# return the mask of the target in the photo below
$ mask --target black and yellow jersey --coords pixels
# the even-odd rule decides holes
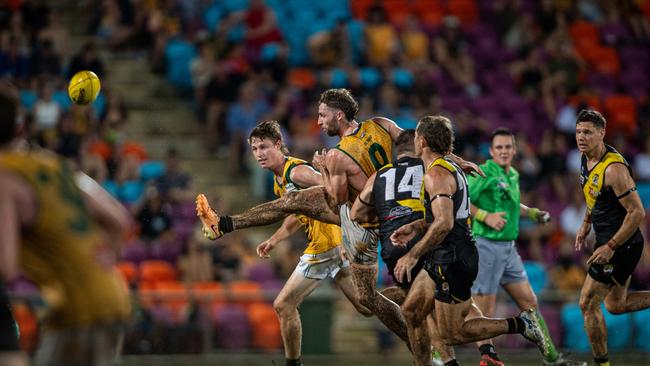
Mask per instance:
[[[409,157],[403,157],[391,164],[386,165],[377,172],[373,187],[374,206],[380,223],[379,232],[382,243],[390,243],[390,237],[395,230],[404,225],[431,215],[424,212],[430,207],[428,203],[428,196],[423,188],[424,167],[421,159]]]
[[[632,171],[630,166],[622,155],[611,146],[606,145],[606,151],[599,161],[592,169],[588,169],[587,164],[587,157],[583,153],[581,164],[580,182],[587,205],[587,209],[591,214],[592,222],[596,237],[596,245],[598,246],[608,242],[621,227],[627,212],[620,202],[612,188],[605,185],[605,170],[609,165],[618,163],[625,165],[632,176]],[[642,235],[638,228],[629,240],[634,241],[642,240]]]
[[[342,236],[340,226],[325,223],[308,217],[303,215],[295,215],[303,226],[308,239],[308,245],[304,252],[306,254],[318,254],[326,252],[342,243]],[[292,169],[299,165],[308,164],[306,161],[296,158],[287,156],[285,160],[282,176],[274,176],[274,192],[277,197],[281,197],[287,192],[299,190],[303,188],[291,180],[290,176]]]
[[[112,244],[107,242],[106,235],[91,217],[80,190],[74,180],[74,174],[68,163],[52,153],[41,151],[0,153],[0,169],[13,173],[21,178],[33,189],[38,207],[37,217],[33,226],[22,231],[20,250],[20,264],[26,276],[38,285],[51,310],[45,322],[52,327],[75,327],[105,322],[113,322],[126,319],[130,311],[128,294],[126,286],[116,269],[100,259]]]
[[[360,123],[356,130],[351,134],[343,137],[335,148],[343,152],[347,155],[357,164],[367,177],[370,176],[382,167],[389,163],[392,156],[392,139],[390,134],[383,126],[371,119]],[[354,201],[360,192],[351,191],[349,196],[350,202]]]
[[[432,250],[431,257],[435,263],[450,263],[456,261],[456,247],[464,245],[474,245],[474,239],[471,232],[470,209],[470,203],[467,180],[463,171],[458,165],[448,158],[444,157],[440,157],[432,162],[427,169],[427,172],[434,167],[439,166],[449,171],[455,177],[457,189],[451,198],[453,203],[454,219],[454,224],[451,230],[439,245]],[[431,197],[431,202],[436,199],[447,199]]]

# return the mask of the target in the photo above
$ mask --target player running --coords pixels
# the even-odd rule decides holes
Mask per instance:
[[[539,311],[537,299],[530,284],[520,256],[517,251],[514,241],[519,237],[519,216],[527,216],[537,223],[546,223],[550,218],[549,213],[535,208],[528,207],[520,202],[519,174],[512,164],[516,151],[515,137],[508,129],[498,128],[492,132],[489,153],[492,158],[480,166],[486,174],[485,178],[468,177],[468,181],[471,210],[473,215],[472,228],[479,254],[479,268],[477,277],[472,287],[472,299],[484,315],[490,317],[494,315],[497,292],[500,286],[508,293],[518,306],[520,310],[533,309],[547,340],[543,353],[545,365],[586,365],[586,363],[570,361],[556,350],[543,317]],[[480,366],[499,366],[504,364],[499,360],[491,340],[477,342],[481,355]]]
[[[360,305],[354,284],[351,277],[348,262],[342,260],[340,255],[341,233],[340,227],[332,224],[328,224],[300,215],[292,215],[286,217],[281,227],[272,236],[257,247],[257,252],[260,257],[267,258],[278,242],[287,238],[303,226],[308,240],[308,244],[298,264],[275,300],[273,305],[279,317],[287,366],[300,366],[302,328],[297,306],[327,277],[332,277],[346,296],[360,313],[366,316],[373,316],[371,311]],[[289,156],[282,137],[279,124],[275,121],[264,121],[257,125],[250,134],[249,141],[253,155],[260,166],[274,172],[274,192],[279,198],[286,193],[321,184],[322,180],[321,175],[303,160]]]
[[[408,342],[406,326],[398,305],[376,291],[378,237],[375,229],[365,229],[349,218],[349,210],[357,195],[363,188],[369,176],[388,163],[392,152],[392,144],[402,131],[393,121],[382,117],[375,117],[360,123],[354,120],[360,106],[347,89],[329,89],[322,93],[319,101],[318,120],[319,126],[330,136],[340,136],[340,142],[324,156],[315,154],[314,164],[322,173],[324,186],[289,193],[275,201],[264,203],[235,216],[219,216],[210,207],[204,195],[197,197],[197,213],[203,224],[203,230],[207,237],[213,240],[229,232],[253,226],[266,225],[283,219],[290,214],[301,214],[325,222],[339,224],[342,230],[345,250],[352,263],[352,273],[358,289],[361,304],[372,311],[383,323],[403,340]],[[469,169],[478,169],[477,165],[460,160]]]
[[[580,181],[587,205],[587,210],[582,224],[577,233],[575,244],[576,250],[580,250],[585,244],[585,240],[593,225],[596,239],[594,252],[587,262],[590,266],[580,296],[580,306],[584,317],[585,329],[591,344],[595,363],[599,366],[609,366],[606,325],[601,310],[602,302],[611,314],[621,314],[650,308],[650,291],[628,292],[630,278],[642,254],[644,243],[644,239],[639,229],[645,218],[645,212],[632,176],[631,168],[622,155],[612,147],[604,143],[606,120],[598,111],[584,110],[579,113],[576,124],[576,139],[579,150],[582,154]]]
[[[437,328],[442,341],[449,346],[491,338],[503,334],[519,333],[542,348],[544,341],[544,335],[532,310],[522,311],[519,316],[506,319],[496,319],[480,317],[466,319],[471,309],[471,287],[478,271],[478,253],[469,226],[470,206],[465,175],[456,163],[446,157],[453,149],[453,131],[450,119],[440,116],[426,116],[418,122],[415,138],[415,149],[427,168],[423,180],[424,187],[430,198],[430,207],[434,219],[430,226],[423,219],[401,227],[392,234],[391,240],[401,245],[406,244],[417,232],[427,232],[395,265],[395,276],[400,280],[412,280],[412,270],[420,258],[427,254],[424,270],[418,274],[406,299],[405,306],[411,303],[411,298],[435,298],[435,316]],[[412,302],[416,311],[428,313],[433,309]],[[451,365],[458,364],[453,360],[442,360]]]

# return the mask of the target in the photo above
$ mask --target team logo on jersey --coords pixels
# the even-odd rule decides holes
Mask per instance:
[[[450,290],[448,282],[443,282],[441,286],[442,291],[445,292],[449,292]]]
[[[599,175],[597,174],[595,174],[592,179],[592,184],[594,185],[598,185],[599,177]]]
[[[413,212],[411,208],[410,207],[402,206],[396,206],[389,211],[389,214],[387,218],[386,216],[386,220],[396,219],[397,218],[409,215]]]

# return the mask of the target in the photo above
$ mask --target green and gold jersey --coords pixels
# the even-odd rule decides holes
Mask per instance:
[[[371,119],[360,123],[357,129],[351,134],[343,137],[337,145],[336,148],[347,155],[359,166],[366,176],[370,176],[384,166],[389,163],[392,157],[392,139],[390,134],[383,126]],[[359,192],[351,192],[350,199],[354,200]]]
[[[39,151],[6,153],[0,155],[0,168],[19,176],[34,190],[38,211],[35,225],[23,231],[20,252],[20,264],[26,275],[39,286],[51,310],[47,319],[48,326],[56,327],[80,326],[126,319],[130,311],[128,293],[124,282],[115,268],[99,259],[110,247],[103,232],[92,218],[79,189],[74,180],[74,173],[65,161],[53,154]]]
[[[303,215],[295,215],[304,227],[308,240],[308,245],[304,252],[306,254],[318,254],[326,252],[342,243],[342,234],[339,226],[325,223],[308,217]],[[274,176],[274,192],[276,196],[280,197],[289,192],[303,189],[290,179],[291,170],[297,166],[301,165],[308,164],[306,161],[292,157],[286,157],[285,164],[283,170],[282,176]]]

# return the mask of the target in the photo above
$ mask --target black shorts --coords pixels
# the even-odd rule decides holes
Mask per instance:
[[[405,281],[400,283],[394,274],[394,269],[398,260],[405,254],[408,252],[413,245],[419,241],[420,237],[415,238],[404,247],[393,245],[388,237],[381,240],[381,254],[382,259],[386,265],[389,273],[393,279],[397,286],[405,290],[408,290],[424,265],[426,256],[421,257],[411,272],[411,282]]]
[[[471,298],[471,289],[474,281],[478,273],[478,252],[475,245],[468,245],[461,248],[457,248],[457,261],[450,263],[439,263],[431,260],[427,261],[424,268],[436,284],[436,290],[435,299],[439,301],[451,304],[465,302]]]
[[[636,240],[631,242],[627,242],[616,249],[613,256],[608,264],[591,264],[588,270],[588,274],[596,281],[609,285],[615,285],[624,286],[631,275],[634,271],[642,255],[644,244],[643,240]]]
[[[5,287],[0,282],[0,352],[15,351],[19,351],[19,345],[16,327],[14,319],[12,315],[10,303]]]

